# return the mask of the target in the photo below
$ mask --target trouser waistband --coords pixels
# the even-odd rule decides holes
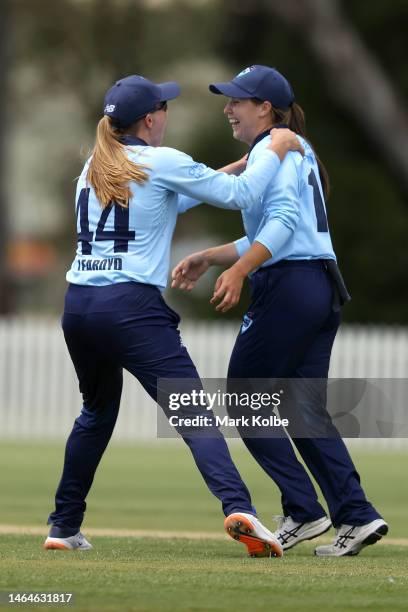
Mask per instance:
[[[300,268],[298,267],[323,269],[327,271],[330,277],[334,289],[333,306],[333,310],[337,311],[346,303],[352,299],[348,291],[337,263],[334,259],[312,259],[310,260],[281,260],[264,268],[260,268],[257,273],[262,272],[266,273],[271,272],[275,269],[287,268]]]

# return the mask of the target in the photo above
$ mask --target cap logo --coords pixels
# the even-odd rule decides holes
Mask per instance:
[[[255,66],[251,66],[246,68],[239,73],[236,78],[240,77],[250,72],[255,69]]]
[[[110,113],[114,111],[115,109],[115,105],[113,104],[109,104],[105,106],[104,112],[106,113]]]

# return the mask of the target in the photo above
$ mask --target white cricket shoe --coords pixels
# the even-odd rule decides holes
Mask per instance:
[[[284,551],[292,548],[301,542],[304,541],[313,539],[323,534],[329,530],[332,524],[330,519],[326,516],[324,516],[314,521],[302,523],[296,522],[289,516],[279,516],[275,517],[278,523],[277,530],[273,533],[279,541]]]
[[[337,528],[334,540],[331,545],[320,546],[315,549],[315,556],[356,556],[365,546],[374,544],[388,533],[388,526],[383,519],[376,519],[365,525],[359,526],[348,525],[344,524]]]
[[[225,530],[230,537],[245,544],[247,548],[249,557],[283,557],[283,550],[281,545],[273,533],[261,524],[261,522],[253,515],[246,513],[234,513],[226,517],[224,524]]]
[[[43,545],[43,548],[46,549],[75,550],[73,549],[82,550],[89,550],[93,548],[93,547],[87,540],[80,531],[78,533],[72,536],[65,538],[54,537],[48,536]]]

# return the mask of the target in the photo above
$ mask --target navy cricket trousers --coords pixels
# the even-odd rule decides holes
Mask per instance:
[[[182,345],[178,328],[179,316],[167,305],[156,287],[133,282],[98,287],[70,285],[66,295],[62,325],[67,346],[77,374],[84,407],[76,420],[66,445],[63,473],[56,494],[55,509],[47,521],[66,535],[76,532],[82,523],[86,506],[85,500],[92,483],[96,469],[112,434],[118,414],[122,388],[122,368],[126,369],[137,378],[152,398],[157,401],[157,378],[189,378],[196,389],[201,389],[201,382],[195,367],[186,349]],[[249,493],[232,461],[225,440],[215,426],[206,437],[182,435],[191,451],[197,466],[210,490],[222,503],[223,511],[227,515],[235,511],[254,513]],[[169,406],[162,406],[167,414]]]
[[[292,261],[286,260],[256,272],[251,279],[252,301],[237,339],[231,357],[228,372],[228,379],[261,378],[267,379],[288,378],[327,379],[331,350],[340,321],[339,313],[332,309],[333,288],[323,261]],[[292,440],[322,491],[334,526],[342,524],[363,525],[381,516],[367,500],[360,484],[360,479],[343,440],[338,435],[330,437],[299,437]],[[316,491],[303,465],[299,462],[289,439],[282,428],[279,438],[275,429],[270,431],[270,438],[243,438],[245,444],[258,463],[275,482],[281,491],[283,511],[286,516],[290,515],[296,522],[307,522],[315,520],[325,515],[325,511],[318,501]],[[328,417],[324,401],[317,411]]]

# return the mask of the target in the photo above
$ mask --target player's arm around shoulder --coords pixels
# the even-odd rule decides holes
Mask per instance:
[[[250,173],[244,172],[239,176],[217,171],[193,159],[188,155],[179,151],[165,147],[160,147],[157,169],[154,181],[162,187],[197,200],[201,200],[218,207],[234,210],[246,208],[257,199],[264,190],[268,180],[269,172],[276,171],[280,163],[279,158],[272,151],[264,152],[263,159]]]
[[[256,203],[281,165],[281,161],[289,148],[293,148],[293,133],[288,130],[272,130],[281,133],[273,139],[268,139],[265,148],[259,152],[256,161],[241,174],[237,176],[216,171],[201,163],[195,161],[189,156],[179,151],[165,147],[160,148],[160,155],[162,162],[159,173],[155,180],[168,189],[195,199],[200,199],[218,207],[234,210],[245,209]],[[300,145],[295,138],[295,149]]]

